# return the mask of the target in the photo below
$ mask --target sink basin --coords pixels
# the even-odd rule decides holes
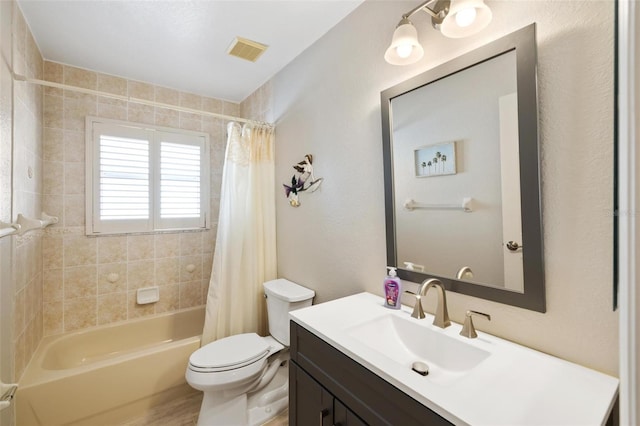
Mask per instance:
[[[420,324],[411,319],[389,314],[350,328],[348,332],[349,336],[385,356],[391,360],[410,369],[413,363],[417,361],[425,363],[429,366],[429,377],[431,381],[445,383],[463,376],[490,356],[490,352],[480,349],[448,335],[442,330]]]

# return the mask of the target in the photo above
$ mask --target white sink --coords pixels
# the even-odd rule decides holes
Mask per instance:
[[[422,325],[411,318],[406,319],[395,315],[389,314],[350,328],[346,331],[350,336],[387,357],[394,362],[411,369],[413,363],[419,361],[428,364],[430,379],[435,382],[444,383],[448,382],[464,375],[490,356],[490,352],[477,348],[466,343],[461,339],[457,339],[444,334],[441,330],[423,326],[425,321],[421,319]]]
[[[383,307],[383,298],[369,293],[362,293],[290,312],[290,318],[368,369],[452,423],[458,425],[522,426],[603,424],[613,404],[619,383],[617,379],[479,331],[478,338],[468,339],[459,335],[462,326],[453,322],[450,327],[442,329],[432,325],[433,315],[419,320],[411,317],[411,308],[403,305],[401,310],[390,310]],[[423,376],[411,370],[411,366],[416,360],[429,366],[429,375]],[[453,320],[464,318],[464,312],[449,312]]]

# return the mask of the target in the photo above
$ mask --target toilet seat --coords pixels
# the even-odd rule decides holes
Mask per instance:
[[[192,353],[189,359],[189,369],[196,372],[209,373],[222,372],[241,368],[250,365],[267,357],[270,351],[270,346],[267,339],[254,333],[245,333],[231,336],[215,341],[204,346]]]

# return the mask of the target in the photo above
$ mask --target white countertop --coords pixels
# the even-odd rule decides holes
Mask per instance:
[[[383,308],[383,298],[369,293],[362,293],[290,312],[291,319],[365,367],[451,422],[458,425],[572,425],[598,425],[606,422],[618,391],[618,379],[581,366],[513,343],[479,331],[477,339],[469,339],[459,336],[461,325],[454,323],[446,329],[440,329],[431,325],[433,317],[427,313],[427,318],[419,320],[410,317],[411,308],[403,306],[401,311]],[[451,380],[437,381],[437,374],[421,376],[410,370],[410,365],[402,365],[354,337],[351,330],[355,327],[389,315],[398,316],[492,354],[471,370]]]

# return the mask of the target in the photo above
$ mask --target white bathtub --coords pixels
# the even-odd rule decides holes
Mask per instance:
[[[204,318],[204,307],[173,313],[44,338],[20,381],[16,397],[18,426],[86,425],[91,426],[116,424],[145,414],[149,407],[167,402],[174,398],[184,396],[193,391],[186,383],[184,376],[189,355],[199,347]]]

